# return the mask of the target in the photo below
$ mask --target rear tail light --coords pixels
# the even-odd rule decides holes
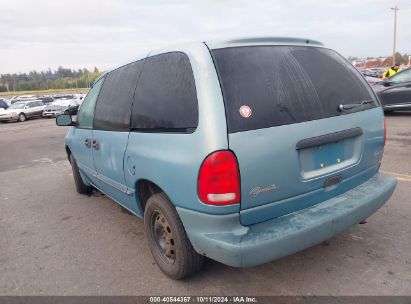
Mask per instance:
[[[198,194],[201,201],[206,204],[215,205],[228,205],[240,203],[240,181],[239,170],[237,160],[233,152],[226,150],[222,151],[218,151],[211,154],[205,159],[200,168],[198,179]]]
[[[386,120],[384,116],[384,147],[386,143]]]

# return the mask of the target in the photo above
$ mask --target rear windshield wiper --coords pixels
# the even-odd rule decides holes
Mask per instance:
[[[344,104],[346,105],[341,104],[338,106],[338,110],[342,112],[342,111],[347,110],[353,109],[353,108],[364,105],[373,103],[376,101],[372,100],[364,100],[354,104]]]

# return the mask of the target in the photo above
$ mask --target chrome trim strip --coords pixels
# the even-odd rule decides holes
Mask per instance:
[[[126,186],[111,179],[103,175],[99,174],[96,177],[103,182],[112,187],[128,195],[132,194],[131,193]]]
[[[87,173],[98,179],[108,185],[124,193],[129,196],[133,195],[132,194],[132,191],[128,189],[128,187],[113,180],[103,175],[97,173],[97,171],[91,169],[79,163],[77,163],[78,167],[83,170]]]
[[[77,161],[77,166],[84,171],[89,174],[93,176],[93,177],[97,177],[97,172],[95,170],[91,169],[88,167],[84,165]]]

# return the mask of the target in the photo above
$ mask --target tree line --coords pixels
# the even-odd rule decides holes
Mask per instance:
[[[93,83],[102,73],[100,73],[96,66],[92,72],[85,68],[76,70],[62,67],[60,66],[57,70],[53,71],[50,68],[45,71],[32,71],[28,73],[0,74],[0,92],[13,91],[45,90],[52,89],[83,88],[89,88]]]
[[[57,70],[53,71],[50,68],[45,71],[32,71],[28,73],[0,74],[0,92],[15,91],[22,91],[41,90],[56,89],[79,88],[89,88],[102,73],[100,73],[96,66],[92,72],[85,68],[76,70],[60,66]],[[380,67],[387,67],[392,65],[392,57],[388,56],[389,57],[377,58],[366,57],[367,66]],[[396,63],[407,65],[409,60],[409,55],[397,52],[395,55],[395,59]],[[351,56],[347,59],[352,62],[356,60],[359,64],[363,59]]]

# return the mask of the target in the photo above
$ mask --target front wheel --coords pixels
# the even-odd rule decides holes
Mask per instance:
[[[18,118],[19,122],[23,122],[26,121],[27,118],[26,118],[25,114],[21,113]]]
[[[93,188],[89,186],[86,185],[83,181],[81,176],[75,159],[71,153],[70,156],[70,161],[72,168],[75,185],[77,192],[81,194],[90,194],[93,190]]]
[[[150,250],[157,264],[166,275],[173,279],[182,279],[190,276],[200,271],[204,260],[203,256],[198,254],[194,249],[191,244],[175,209],[164,193],[157,193],[150,197],[147,202],[144,217],[144,224]]]

